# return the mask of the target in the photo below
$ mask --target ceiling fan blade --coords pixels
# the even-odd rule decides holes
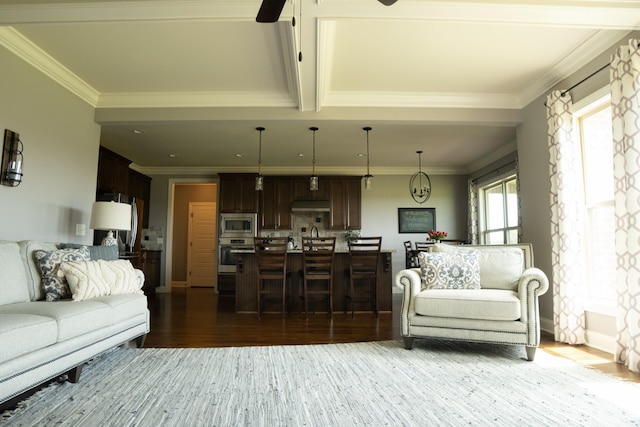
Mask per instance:
[[[277,22],[283,9],[286,0],[263,0],[260,8],[256,18],[256,22],[267,23],[272,23]]]
[[[395,3],[398,0],[378,0],[378,1],[386,6],[389,6]]]

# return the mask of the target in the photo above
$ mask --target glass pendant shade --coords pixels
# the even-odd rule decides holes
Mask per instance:
[[[261,165],[262,161],[261,157],[262,147],[262,132],[266,129],[263,127],[256,127],[256,130],[259,131],[259,143],[258,166],[258,174],[255,179],[255,191],[262,191],[263,189],[264,180],[261,171]]]
[[[318,176],[315,174],[315,165],[316,161],[315,150],[316,141],[315,136],[318,129],[317,127],[311,127],[309,128],[313,133],[313,146],[312,169],[312,174],[310,177],[310,191],[316,191],[318,190],[319,180]]]
[[[364,177],[364,186],[365,190],[370,190],[372,187],[372,181],[373,177],[370,173],[370,164],[369,141],[369,131],[373,129],[370,127],[364,127],[363,130],[366,131],[366,136],[367,134],[366,141],[367,151],[366,155],[367,161],[367,172],[365,176]]]

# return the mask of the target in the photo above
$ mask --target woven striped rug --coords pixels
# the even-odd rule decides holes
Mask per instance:
[[[11,413],[5,413],[0,422],[13,426],[415,426],[492,426],[565,425],[600,426],[640,425],[640,384],[622,381],[538,350],[535,362],[524,361],[524,348],[429,340],[417,340],[412,351],[405,350],[398,341],[325,345],[192,349],[114,349],[91,362],[85,369],[78,384],[55,383],[32,396]]]

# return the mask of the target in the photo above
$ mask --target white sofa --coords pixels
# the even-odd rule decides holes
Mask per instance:
[[[414,338],[436,338],[521,345],[525,345],[527,360],[533,360],[540,341],[540,326],[538,298],[548,290],[549,284],[546,274],[533,266],[532,244],[504,245],[471,245],[459,246],[435,244],[430,252],[453,254],[462,251],[478,251],[473,254],[479,265],[479,275],[480,289],[424,289],[423,276],[433,270],[427,262],[427,256],[421,253],[421,266],[429,269],[414,268],[402,270],[396,275],[395,285],[403,289],[403,299],[401,315],[401,334],[407,349],[412,349]]]
[[[67,373],[69,382],[77,382],[84,362],[111,348],[135,339],[138,345],[142,345],[144,336],[149,332],[149,314],[146,297],[141,292],[103,296],[80,301],[66,300],[51,302],[44,301],[44,295],[41,283],[40,270],[33,255],[36,250],[54,251],[58,249],[56,244],[33,241],[10,242],[0,240],[0,409],[14,401],[22,394],[44,382]],[[141,271],[136,270],[132,275],[137,285],[141,288],[145,278]]]

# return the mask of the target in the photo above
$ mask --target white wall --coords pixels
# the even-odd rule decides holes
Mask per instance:
[[[405,268],[405,252],[403,242],[409,239],[413,242],[417,240],[426,241],[426,234],[399,234],[398,227],[397,208],[404,208],[431,207],[436,208],[436,226],[438,230],[447,231],[450,239],[467,239],[467,176],[453,175],[438,175],[430,176],[432,183],[433,192],[429,200],[423,204],[415,202],[409,192],[409,182],[410,176],[392,176],[375,176],[372,190],[362,190],[362,235],[379,235],[383,237],[383,248],[396,250],[392,257],[393,263],[392,267],[393,277],[399,271]]]
[[[0,186],[0,239],[11,240],[35,239],[46,241],[62,241],[84,243],[91,243],[92,231],[88,229],[90,211],[95,195],[100,129],[93,119],[94,109],[90,106],[4,48],[0,45],[0,91],[2,98],[0,105],[0,131],[3,136],[6,128],[18,133],[24,144],[24,181],[17,187]],[[85,237],[75,237],[75,227],[77,223],[87,224],[87,233]]]

